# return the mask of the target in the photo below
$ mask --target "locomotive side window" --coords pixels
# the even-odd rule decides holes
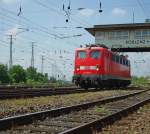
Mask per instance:
[[[126,65],[126,60],[124,58],[123,63],[123,65]]]
[[[112,57],[112,61],[115,62],[115,55],[113,53]]]
[[[78,58],[82,59],[86,58],[86,52],[84,51],[78,51],[77,55],[78,57]]]
[[[116,55],[116,62],[119,63],[119,57],[120,56]]]
[[[128,66],[128,60],[126,60],[126,66]]]
[[[123,59],[124,58],[120,57],[120,64],[123,64]]]
[[[92,51],[90,52],[90,56],[92,59],[96,59],[100,57],[100,51]]]

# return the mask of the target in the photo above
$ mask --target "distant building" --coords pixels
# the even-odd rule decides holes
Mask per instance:
[[[94,36],[95,36],[95,43],[98,44],[103,44],[110,48],[114,51],[127,52],[150,52],[150,23],[148,19],[146,22],[147,23],[140,23],[122,24],[103,25],[96,25],[92,28],[85,28],[86,30]]]

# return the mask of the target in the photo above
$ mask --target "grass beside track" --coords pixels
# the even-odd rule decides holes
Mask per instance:
[[[105,97],[116,96],[123,95],[134,92],[135,90],[134,91],[118,90],[112,90],[108,91],[91,92],[85,93],[80,93],[65,95],[58,95],[47,97],[39,97],[24,99],[19,99],[5,100],[1,100],[0,103],[0,118],[8,117],[16,115],[19,115],[27,113],[36,112],[45,110],[49,110],[54,108],[58,108],[64,106],[69,106],[86,102],[90,102],[96,100],[101,99]]]

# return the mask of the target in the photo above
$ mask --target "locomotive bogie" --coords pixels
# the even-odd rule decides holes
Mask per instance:
[[[130,80],[114,79],[102,79],[102,77],[100,77],[93,75],[95,76],[90,77],[92,76],[81,77],[81,76],[76,77],[78,76],[75,77],[74,75],[73,80],[77,87],[78,86],[79,86],[83,88],[96,88],[94,87],[99,88],[121,88],[126,87],[131,83]]]

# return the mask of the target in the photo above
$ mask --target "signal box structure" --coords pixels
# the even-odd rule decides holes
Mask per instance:
[[[122,52],[150,52],[150,23],[133,23],[129,24],[121,24],[103,25],[96,25],[92,28],[85,28],[85,30],[86,30],[95,37],[95,44],[103,44],[105,45],[113,51]]]

